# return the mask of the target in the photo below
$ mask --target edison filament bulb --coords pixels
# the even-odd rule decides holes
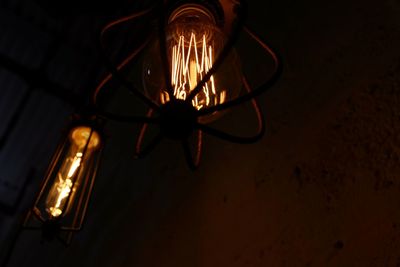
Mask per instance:
[[[222,50],[226,40],[225,36],[217,25],[215,17],[213,13],[205,7],[197,4],[186,4],[175,9],[169,17],[166,32],[166,46],[171,85],[173,90],[173,95],[166,89],[164,75],[160,57],[159,45],[156,41],[151,47],[147,57],[144,62],[143,82],[147,94],[159,103],[164,104],[171,100],[173,97],[180,100],[186,100],[191,91],[195,89],[197,85],[212,67],[219,54]],[[194,108],[198,110],[224,103],[238,96],[241,86],[241,73],[238,59],[234,49],[219,68],[201,88],[200,92],[190,101]],[[215,113],[204,119],[207,121],[211,121],[218,117]]]
[[[84,173],[87,163],[90,159],[94,151],[100,147],[100,135],[89,127],[83,126],[72,128],[68,137],[70,145],[67,151],[61,159],[62,162],[56,174],[54,182],[49,191],[45,202],[46,210],[50,218],[57,218],[66,214],[69,210],[69,204],[73,201],[75,196],[74,194],[77,188],[82,183],[80,174]]]

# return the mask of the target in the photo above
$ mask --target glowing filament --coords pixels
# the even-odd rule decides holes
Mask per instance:
[[[50,213],[53,217],[57,217],[61,215],[63,211],[63,206],[65,205],[66,199],[70,194],[72,190],[73,183],[71,179],[75,174],[77,170],[81,163],[83,153],[77,152],[73,159],[69,158],[68,157],[67,161],[72,161],[68,172],[66,177],[62,176],[65,175],[61,172],[58,173],[58,181],[55,185],[57,193],[55,204],[54,206],[48,208]]]
[[[50,188],[46,198],[46,211],[51,218],[56,218],[66,214],[70,210],[75,197],[75,195],[81,183],[82,175],[85,171],[86,162],[90,159],[92,152],[100,146],[100,137],[98,133],[85,126],[80,126],[71,130],[69,137],[69,141],[66,152],[63,157],[59,159],[60,163],[59,168],[55,173],[54,181]]]
[[[191,32],[189,43],[183,35],[179,36],[179,42],[172,47],[171,70],[171,81],[174,92],[174,96],[178,99],[185,100],[189,94],[197,85],[212,67],[213,61],[213,50],[212,46],[207,44],[206,37],[203,33],[202,37],[202,41],[198,42],[195,33]],[[198,110],[205,107],[225,102],[226,97],[226,91],[216,92],[215,81],[212,75],[208,81],[202,86],[202,90],[193,98],[192,105]],[[164,103],[169,101],[170,97],[167,92],[161,92],[161,102]]]

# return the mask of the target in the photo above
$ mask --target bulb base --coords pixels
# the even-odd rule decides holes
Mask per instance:
[[[173,100],[166,103],[161,107],[160,125],[162,134],[170,139],[177,140],[182,140],[186,139],[191,136],[194,130],[195,126],[197,122],[196,110],[191,104],[186,102],[182,100]]]

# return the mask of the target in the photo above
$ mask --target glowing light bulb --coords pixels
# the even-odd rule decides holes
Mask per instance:
[[[181,6],[171,13],[166,31],[166,46],[169,63],[170,78],[173,91],[173,96],[178,99],[185,100],[190,93],[197,85],[212,67],[216,59],[224,46],[226,39],[224,35],[217,26],[213,15],[210,11],[201,5],[191,4]],[[237,56],[234,50],[233,50],[215,74],[204,84],[199,92],[191,101],[192,105],[198,110],[217,105],[237,97],[241,88],[241,72]],[[158,43],[155,42],[147,53],[147,57],[144,61],[143,78],[144,86],[147,93],[150,97],[162,104],[164,104],[172,99],[172,97],[165,87],[165,82],[160,60]],[[206,122],[214,120],[217,116],[212,113],[209,117],[203,118]]]
[[[214,60],[213,55],[213,47],[207,43],[206,36],[203,32],[200,38],[196,37],[196,32],[191,32],[189,40],[186,40],[183,34],[179,35],[179,43],[172,46],[171,73],[171,81],[174,91],[174,96],[178,99],[185,100],[188,94],[195,88],[197,84],[211,68]],[[216,90],[214,76],[212,75],[209,81],[205,83],[200,93],[196,95],[191,104],[198,110],[202,109],[202,108],[225,102],[226,90],[222,89],[218,92]],[[170,100],[170,97],[167,91],[161,91],[161,102],[164,104]]]
[[[69,204],[74,200],[74,192],[80,184],[79,175],[80,170],[84,168],[85,162],[89,160],[93,151],[100,146],[100,138],[97,132],[93,131],[88,127],[84,127],[77,127],[72,130],[69,137],[71,145],[62,160],[63,162],[57,173],[56,178],[46,198],[46,210],[50,217],[56,218],[68,212]]]

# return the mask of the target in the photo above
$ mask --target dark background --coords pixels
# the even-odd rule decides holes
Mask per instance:
[[[84,230],[75,236],[71,247],[65,248],[56,242],[40,244],[40,232],[23,232],[15,248],[9,266],[140,266],[144,267],[281,266],[400,266],[400,258],[400,4],[398,0],[366,1],[254,1],[249,1],[249,24],[265,39],[280,50],[285,63],[284,76],[273,89],[259,98],[267,120],[268,132],[260,143],[245,146],[232,144],[213,138],[206,138],[203,159],[199,170],[193,173],[186,167],[181,150],[173,143],[164,143],[145,159],[133,160],[134,141],[139,128],[135,125],[107,124],[108,137],[102,164]],[[0,0],[0,141],[0,253],[4,255],[24,210],[30,206],[46,167],[73,107],[64,99],[77,99],[92,89],[105,72],[96,47],[97,30],[107,21],[140,8],[142,3],[126,0],[104,2],[82,1]],[[241,110],[228,116],[235,130],[254,127],[250,111]],[[109,106],[128,110],[134,98],[116,93]],[[27,70],[36,70],[40,81],[27,78]],[[259,68],[250,66],[247,71],[255,75],[265,75]]]

